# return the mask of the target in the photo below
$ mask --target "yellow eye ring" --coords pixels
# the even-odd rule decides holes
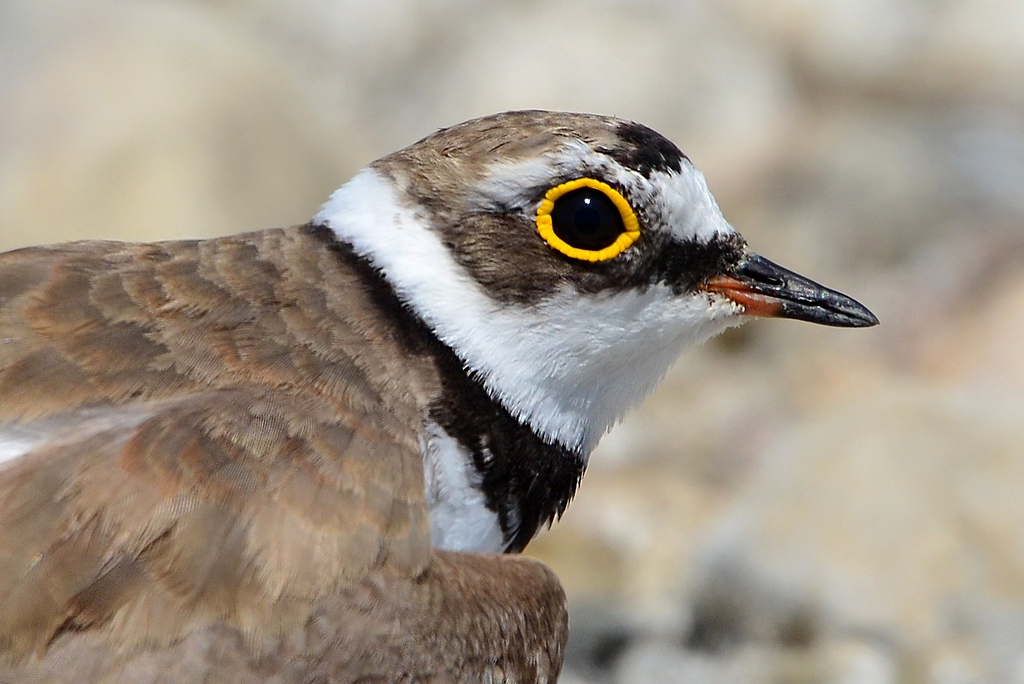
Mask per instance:
[[[536,222],[539,233],[548,245],[565,255],[575,259],[593,262],[605,261],[616,257],[632,245],[640,236],[638,219],[627,201],[618,191],[602,181],[585,177],[563,183],[548,190],[537,210]],[[552,217],[556,200],[568,193],[582,188],[589,188],[599,191],[608,198],[619,212],[624,229],[612,244],[600,249],[585,249],[572,246],[556,234]]]

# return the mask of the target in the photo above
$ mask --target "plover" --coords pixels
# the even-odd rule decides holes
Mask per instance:
[[[567,627],[562,587],[546,566],[515,554],[568,506],[598,440],[653,389],[682,350],[752,316],[771,316],[856,328],[878,322],[863,305],[757,256],[723,217],[701,174],[672,142],[641,124],[602,116],[524,110],[452,126],[373,163],[337,191],[307,225],[220,238],[143,244],[83,242],[18,250],[0,258],[0,682],[553,682],[559,673]]]

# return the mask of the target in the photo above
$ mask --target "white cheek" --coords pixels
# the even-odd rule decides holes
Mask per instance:
[[[677,296],[664,286],[654,286],[643,292],[634,290],[589,296],[566,290],[555,295],[540,307],[504,310],[492,319],[501,333],[474,340],[474,356],[492,371],[486,383],[513,404],[537,431],[588,453],[612,426],[650,394],[686,346],[697,344],[739,322],[735,305],[725,301],[713,302],[704,295]]]

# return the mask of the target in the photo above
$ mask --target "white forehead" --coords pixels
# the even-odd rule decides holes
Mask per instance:
[[[728,235],[736,232],[725,219],[701,172],[686,159],[682,160],[680,172],[653,171],[648,179],[638,172],[624,167],[610,157],[594,150],[585,141],[570,139],[548,153],[519,161],[498,163],[490,167],[482,183],[476,185],[477,195],[470,199],[481,208],[505,207],[531,210],[529,203],[536,203],[536,190],[583,176],[591,176],[608,181],[621,188],[637,213],[647,220],[647,229],[668,231],[679,241],[695,240],[706,243],[717,235]]]

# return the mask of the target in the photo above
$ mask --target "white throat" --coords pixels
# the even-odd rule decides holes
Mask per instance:
[[[685,346],[702,342],[737,321],[735,305],[700,295],[676,296],[665,286],[585,296],[566,286],[539,304],[512,305],[496,301],[459,265],[420,212],[403,200],[391,182],[372,169],[365,169],[332,195],[314,220],[325,225],[383,272],[399,297],[411,307],[481,380],[490,394],[539,435],[587,455],[605,432],[652,391]]]

